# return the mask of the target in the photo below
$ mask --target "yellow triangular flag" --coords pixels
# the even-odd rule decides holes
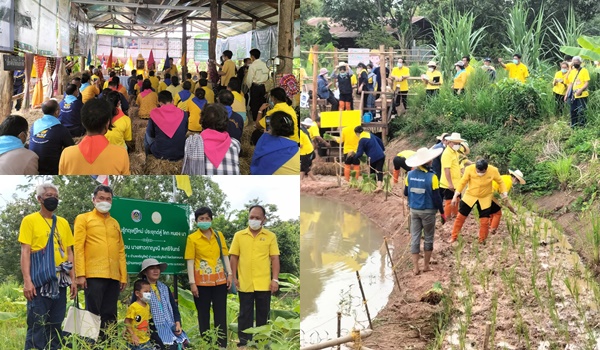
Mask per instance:
[[[192,190],[189,175],[176,175],[176,182],[177,188],[178,188],[184,191],[188,197],[192,195]]]
[[[308,57],[308,62],[311,64],[313,64],[313,50],[311,46]]]
[[[124,68],[126,71],[130,71],[133,70],[133,62],[131,56],[129,56],[129,58]]]

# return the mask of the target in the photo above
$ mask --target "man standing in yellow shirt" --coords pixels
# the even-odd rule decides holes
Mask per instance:
[[[565,103],[568,100],[571,104],[570,112],[571,116],[571,127],[580,126],[585,126],[585,119],[584,115],[587,105],[587,99],[589,95],[588,88],[590,77],[588,70],[585,68],[581,67],[582,60],[580,56],[574,56],[572,62],[573,65],[567,77],[568,89],[564,99]]]
[[[40,211],[24,217],[21,223],[18,240],[21,244],[21,267],[24,283],[23,293],[27,300],[27,333],[25,343],[25,349],[60,349],[62,342],[62,333],[61,324],[65,316],[66,306],[66,287],[71,285],[71,300],[76,296],[77,288],[72,283],[74,279],[73,262],[73,237],[69,224],[64,218],[56,216],[54,212],[58,205],[58,189],[52,184],[46,183],[36,187],[36,198],[40,206]],[[45,275],[42,271],[49,271]]]
[[[525,84],[526,79],[529,75],[528,69],[526,65],[521,62],[521,58],[522,58],[521,54],[517,53],[513,55],[513,59],[511,63],[504,64],[502,59],[498,57],[498,61],[501,66],[508,71],[509,77],[511,79],[516,79]]]
[[[238,336],[240,340],[238,347],[247,345],[248,341],[252,341],[252,335],[242,332],[253,326],[254,310],[256,304],[256,328],[266,324],[270,308],[271,294],[276,292],[279,287],[278,275],[280,270],[279,251],[276,235],[263,227],[266,221],[266,212],[263,206],[254,205],[249,208],[249,227],[235,233],[229,252],[232,271],[234,276],[233,280],[238,290],[239,301]]]
[[[502,198],[506,198],[507,194],[506,187],[500,176],[498,169],[493,166],[488,166],[488,162],[484,159],[480,159],[474,164],[467,167],[463,176],[457,186],[452,201],[452,205],[456,205],[459,196],[462,191],[467,188],[466,192],[460,201],[459,212],[453,227],[450,243],[456,241],[459,233],[467,217],[474,206],[477,206],[480,224],[479,237],[479,243],[485,243],[489,232],[491,207],[493,195],[493,189],[492,182],[494,181],[499,184],[499,190]]]
[[[223,88],[227,87],[231,78],[236,75],[236,70],[235,63],[231,60],[233,53],[229,50],[225,50],[222,55],[223,63],[222,65],[217,64],[217,66],[222,69],[218,73],[221,78],[221,84],[220,84]]]
[[[404,60],[400,57],[397,62],[397,66],[393,68],[390,77],[393,82],[393,86],[394,90],[398,93],[395,100],[394,104],[394,108],[396,108],[402,103],[404,110],[408,109],[407,108],[407,96],[409,88],[408,83],[408,79],[410,76],[410,72],[408,67],[404,64]]]
[[[467,140],[462,139],[460,133],[453,133],[445,138],[447,142],[441,157],[441,164],[440,187],[442,191],[442,196],[444,200],[444,211],[448,220],[450,220],[452,216],[456,216],[459,208],[451,203],[457,185],[461,178],[459,155],[460,146],[461,142],[465,142]]]
[[[77,285],[84,289],[86,309],[95,314],[101,316],[101,329],[100,339],[104,339],[106,331],[110,325],[116,323],[117,317],[117,303],[120,292],[124,290],[127,285],[126,261],[124,243],[119,223],[109,214],[112,204],[113,193],[110,187],[101,184],[95,188],[92,201],[95,207],[92,211],[78,215],[75,220],[74,230],[75,240],[75,262],[77,281]]]

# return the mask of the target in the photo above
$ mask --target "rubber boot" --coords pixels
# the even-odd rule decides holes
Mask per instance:
[[[351,166],[350,164],[345,164],[344,167],[344,177],[347,183],[348,182],[350,181]]]
[[[352,171],[353,169],[356,173],[355,178],[358,179],[359,179],[361,168],[360,170],[360,165],[352,165]]]
[[[457,217],[459,208],[459,205],[461,197],[458,197],[457,204],[453,206],[451,206],[452,208],[452,215],[455,217]]]
[[[502,211],[501,210],[496,213],[492,214],[491,213],[490,222],[490,229],[492,234],[495,234],[501,220],[502,215]]]
[[[479,238],[479,243],[480,243],[484,244],[486,239],[487,239],[489,231],[490,219],[491,218],[481,218],[479,219],[480,223]]]
[[[444,213],[446,213],[447,220],[449,220],[452,218],[453,214],[453,207],[451,203],[451,200],[445,200],[444,203]]]
[[[458,236],[467,217],[459,213],[455,221],[453,226],[451,239],[450,242],[451,243],[457,240]]]
[[[393,173],[393,183],[398,183],[399,176],[400,172],[400,170],[394,170]]]

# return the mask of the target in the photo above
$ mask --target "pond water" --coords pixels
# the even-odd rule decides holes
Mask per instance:
[[[393,287],[393,275],[383,242],[383,232],[366,217],[348,206],[319,197],[301,196],[301,213],[300,217],[301,235],[301,345],[314,344],[337,337],[337,311],[342,312],[341,335],[347,335],[353,328],[364,329],[369,326],[355,271],[359,271],[372,320],[386,304]],[[389,250],[393,253],[392,245]]]

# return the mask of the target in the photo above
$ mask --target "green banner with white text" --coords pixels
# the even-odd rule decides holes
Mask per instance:
[[[111,214],[120,224],[125,246],[128,274],[135,274],[139,273],[142,261],[147,258],[154,258],[169,265],[163,274],[178,274],[186,272],[186,266],[184,258],[185,245],[188,234],[190,232],[189,221],[191,210],[187,205],[139,200],[115,197],[112,204]]]

